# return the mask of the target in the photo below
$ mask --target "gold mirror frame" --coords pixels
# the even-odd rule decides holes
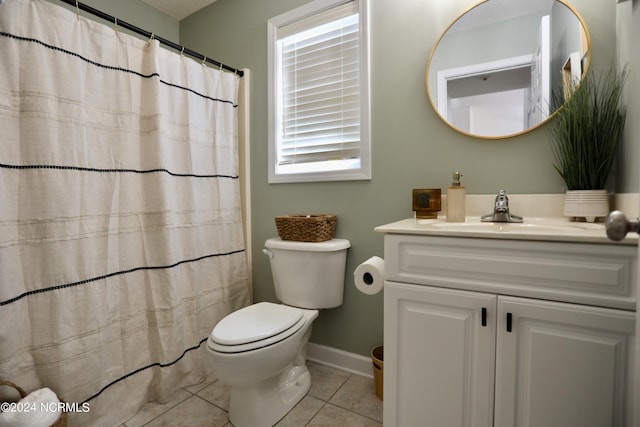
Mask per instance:
[[[495,0],[483,0],[469,8],[452,21],[449,25],[442,33],[433,47],[428,60],[426,75],[426,86],[429,100],[436,114],[449,126],[458,132],[471,137],[488,140],[505,139],[528,133],[542,126],[554,117],[560,107],[557,107],[553,112],[549,111],[547,115],[536,124],[520,131],[512,132],[499,135],[489,135],[475,134],[470,131],[464,130],[450,122],[439,110],[437,102],[437,97],[432,92],[429,78],[434,57],[443,39],[458,22],[464,17],[469,17],[468,14],[478,10],[479,7]],[[563,0],[554,0],[554,4],[558,3],[566,7],[577,19],[582,28],[581,37],[581,42],[585,45],[581,49],[579,61],[580,69],[580,80],[583,79],[589,68],[591,57],[591,39],[585,22],[580,14],[570,5]],[[569,87],[571,80],[571,65],[568,58],[567,61],[563,66],[563,74],[564,86]],[[548,95],[550,104],[552,102],[554,88],[550,87]],[[575,57],[572,65],[575,67]],[[557,86],[555,90],[561,89]],[[448,52],[446,54],[450,55],[452,53]]]

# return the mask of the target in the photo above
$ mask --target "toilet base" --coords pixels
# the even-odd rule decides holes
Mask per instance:
[[[267,379],[258,384],[251,387],[231,387],[229,418],[235,427],[270,427],[274,425],[290,411],[309,391],[311,383],[310,373],[305,365],[296,366],[292,363],[278,375]]]

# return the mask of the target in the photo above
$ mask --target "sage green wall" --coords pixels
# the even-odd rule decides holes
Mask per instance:
[[[628,65],[630,74],[628,82],[629,88],[626,94],[626,101],[628,109],[627,122],[625,129],[625,143],[622,148],[617,170],[619,182],[616,188],[618,192],[637,192],[640,180],[640,54],[637,44],[640,39],[640,1],[623,0],[617,4],[618,10],[617,14],[618,18],[617,26],[618,36],[617,50],[618,62],[623,65]]]
[[[156,9],[139,0],[80,0],[85,4],[117,18],[142,29],[153,33],[170,41],[179,42],[179,22]],[[53,3],[75,11],[75,8],[60,1],[52,0],[47,0]],[[108,24],[108,22],[81,11],[82,15],[88,17],[102,23]]]
[[[356,291],[353,285],[352,272],[358,264],[373,255],[383,256],[383,236],[373,231],[375,226],[411,216],[411,188],[447,188],[453,171],[462,170],[464,183],[471,194],[495,194],[501,187],[512,193],[562,193],[565,187],[551,165],[552,159],[544,127],[517,138],[499,141],[476,139],[459,134],[440,121],[428,101],[425,86],[425,68],[431,49],[442,31],[459,13],[474,4],[476,0],[370,0],[372,138],[373,176],[372,181],[325,183],[267,184],[267,20],[306,2],[302,0],[219,0],[180,22],[180,36],[183,44],[234,67],[251,69],[251,155],[254,263],[254,295],[256,300],[275,300],[268,259],[260,251],[265,240],[276,235],[273,217],[283,214],[332,212],[338,215],[337,237],[349,239],[353,245],[348,255],[344,304],[340,308],[322,311],[314,323],[313,342],[364,355],[383,341],[383,294],[368,296]],[[606,70],[614,60],[616,37],[616,1],[572,0],[573,4],[586,21],[592,37],[593,67]],[[624,183],[624,191],[637,191],[638,181]],[[637,169],[637,157],[627,169]]]

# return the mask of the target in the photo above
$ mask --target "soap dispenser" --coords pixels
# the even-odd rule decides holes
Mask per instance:
[[[448,187],[446,203],[447,207],[446,214],[446,222],[465,222],[465,210],[466,188],[460,184],[461,173],[457,171],[453,174],[453,180],[452,185]]]

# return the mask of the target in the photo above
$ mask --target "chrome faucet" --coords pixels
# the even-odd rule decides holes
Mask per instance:
[[[494,211],[490,214],[484,215],[480,218],[482,222],[498,222],[519,223],[523,222],[523,217],[510,213],[509,208],[509,202],[505,190],[500,190],[498,194],[495,199]]]

